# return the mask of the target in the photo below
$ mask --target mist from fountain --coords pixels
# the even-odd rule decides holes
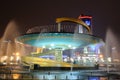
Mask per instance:
[[[111,62],[114,66],[116,66],[117,69],[118,67],[117,66],[119,65],[120,61],[120,55],[119,57],[120,54],[119,53],[120,49],[119,51],[119,46],[120,46],[118,41],[119,37],[116,36],[114,32],[113,32],[111,28],[108,28],[107,32],[106,33],[105,46],[105,55],[107,63],[108,66]]]
[[[18,26],[16,21],[14,20],[13,20],[9,22],[2,37],[1,40],[0,51],[0,55],[1,57],[6,56],[8,57],[6,58],[10,58],[12,56],[10,55],[14,55],[12,54],[16,52],[14,39],[20,35],[18,28],[20,26]]]

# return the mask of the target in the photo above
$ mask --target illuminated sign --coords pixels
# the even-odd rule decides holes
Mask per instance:
[[[86,23],[90,28],[91,26],[91,21],[92,17],[90,16],[81,15],[77,18],[80,19]]]
[[[81,19],[89,26],[91,26],[91,20],[89,19]]]

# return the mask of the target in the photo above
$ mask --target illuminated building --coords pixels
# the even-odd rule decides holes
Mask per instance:
[[[17,38],[16,37],[17,51],[22,54],[21,55],[22,59],[21,59],[23,63],[32,64],[38,64],[43,67],[71,67],[71,66],[75,67],[79,67],[94,66],[95,62],[98,61],[99,57],[99,54],[102,54],[101,49],[104,45],[104,44],[103,40],[90,34],[92,33],[90,25],[85,23],[82,19],[84,18],[81,19],[69,18],[63,17],[65,18],[57,18],[56,21],[57,25],[51,25],[36,27],[32,28],[27,31],[26,35],[21,36]],[[66,21],[70,23],[71,22],[75,23],[77,24],[69,25],[62,25],[61,21],[62,22],[66,22]],[[87,23],[89,23],[88,21]],[[86,19],[86,16],[85,18]],[[81,27],[83,28],[80,28]]]

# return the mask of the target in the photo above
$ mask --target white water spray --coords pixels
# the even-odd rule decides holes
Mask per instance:
[[[108,65],[112,64],[113,65],[115,66],[119,64],[120,63],[119,50],[118,48],[119,46],[118,38],[113,31],[109,28],[108,31],[107,29],[105,44],[106,42],[105,47],[105,56],[107,61],[107,69],[109,72],[109,66]],[[117,68],[117,67],[116,66],[116,68]]]
[[[3,36],[1,40],[0,51],[0,56],[2,57],[3,56],[7,56],[9,59],[11,55],[14,55],[12,54],[16,51],[15,48],[15,42],[14,41],[15,37],[19,36],[20,35],[18,30],[18,26],[16,22],[13,20],[9,22],[6,28]]]

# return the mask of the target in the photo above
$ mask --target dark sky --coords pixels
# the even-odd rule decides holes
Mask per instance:
[[[55,19],[58,17],[70,17],[77,18],[80,14],[91,15],[92,15],[93,19],[93,33],[98,36],[104,38],[105,38],[106,31],[108,27],[111,27],[115,33],[116,32],[119,36],[120,28],[120,4],[119,0],[33,0],[1,0],[0,3],[0,36],[2,36],[5,29],[9,21],[13,20],[13,19],[17,21],[20,25],[20,27],[24,32],[31,27],[39,25],[40,26],[42,25],[55,24]]]

